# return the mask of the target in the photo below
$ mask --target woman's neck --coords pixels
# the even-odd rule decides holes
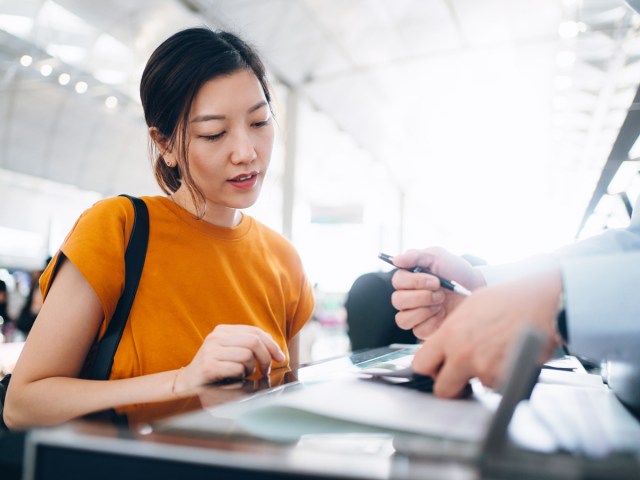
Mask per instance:
[[[214,225],[224,227],[234,227],[238,225],[242,219],[242,213],[236,209],[213,204],[206,200],[204,215],[200,219]],[[191,195],[185,187],[181,187],[174,193],[170,197],[173,202],[193,215],[199,218],[203,213],[197,210]]]

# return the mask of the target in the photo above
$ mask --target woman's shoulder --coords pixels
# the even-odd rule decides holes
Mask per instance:
[[[259,221],[254,218],[250,217],[250,221],[253,223],[252,227],[257,233],[271,253],[288,260],[296,263],[300,263],[300,257],[293,243],[281,233]]]
[[[115,196],[113,197],[108,197],[97,201],[82,214],[82,216],[88,216],[96,218],[103,218],[107,216],[111,218],[117,217],[126,218],[133,213],[133,208],[131,202],[126,197],[120,196]]]
[[[285,236],[274,229],[261,222],[253,217],[248,216],[247,221],[252,222],[252,229],[256,229],[254,230],[267,241],[276,245],[288,248],[294,248],[292,244]]]
[[[132,201],[124,195],[119,195],[100,199],[84,212],[83,216],[89,215],[91,217],[104,219],[106,217],[113,220],[126,221],[130,221],[133,217],[134,213],[134,209]],[[164,197],[156,196],[140,196],[139,199],[143,200],[148,209],[154,209],[163,202]]]
[[[127,198],[123,196],[106,197],[98,201],[88,208],[81,214],[69,233],[65,243],[67,243],[75,239],[81,239],[94,238],[95,241],[113,242],[120,238],[127,240],[133,226],[135,219],[135,214],[132,202]]]

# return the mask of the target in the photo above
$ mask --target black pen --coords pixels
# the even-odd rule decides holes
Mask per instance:
[[[471,291],[454,281],[442,277],[431,272],[429,269],[417,266],[412,268],[400,267],[396,266],[392,261],[393,257],[390,255],[382,253],[379,253],[378,256],[380,259],[388,263],[396,268],[406,270],[413,272],[418,273],[418,272],[427,273],[434,276],[439,279],[441,287],[460,294],[466,296],[471,295]]]

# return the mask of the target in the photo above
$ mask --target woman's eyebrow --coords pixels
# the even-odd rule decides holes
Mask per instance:
[[[214,120],[223,120],[227,117],[225,115],[207,114],[202,114],[194,117],[191,121],[192,123],[199,122],[204,122]],[[267,105],[267,101],[261,101],[256,104],[248,109],[246,113],[252,113]]]
[[[267,105],[267,102],[265,101],[261,101],[252,107],[248,109],[247,113],[252,113]]]

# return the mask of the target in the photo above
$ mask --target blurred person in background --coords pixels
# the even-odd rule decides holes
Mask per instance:
[[[0,340],[4,340],[4,334],[5,330],[9,324],[10,320],[8,314],[7,308],[8,300],[7,286],[6,282],[0,279]]]
[[[39,312],[42,307],[43,301],[42,294],[39,285],[39,280],[44,270],[51,260],[51,257],[48,257],[45,262],[42,270],[36,270],[32,272],[31,279],[31,283],[27,297],[15,324],[16,328],[25,335],[28,335]]]

